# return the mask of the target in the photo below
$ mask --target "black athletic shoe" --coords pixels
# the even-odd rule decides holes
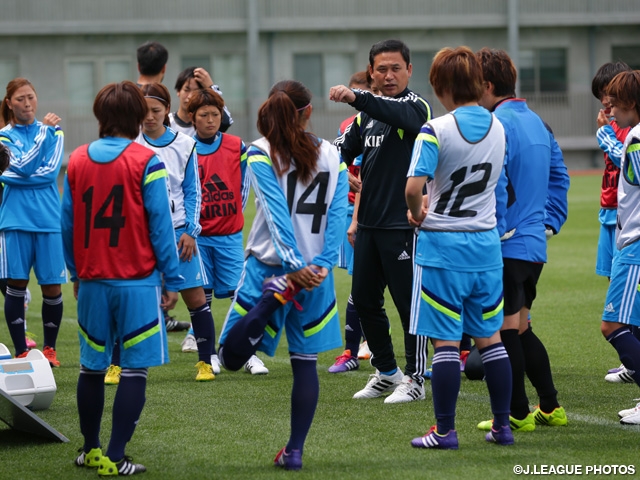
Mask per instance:
[[[123,459],[116,463],[111,461],[108,456],[103,456],[98,467],[98,474],[101,476],[131,475],[142,473],[146,471],[146,467],[140,464],[133,463],[131,457],[125,456]]]
[[[165,323],[167,332],[180,331],[184,331],[189,330],[191,324],[188,322],[182,322],[177,320],[173,317],[165,315]]]

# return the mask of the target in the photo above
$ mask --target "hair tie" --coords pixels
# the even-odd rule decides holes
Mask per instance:
[[[309,103],[303,107],[297,109],[297,111],[301,111],[307,108],[312,104],[310,103]]]

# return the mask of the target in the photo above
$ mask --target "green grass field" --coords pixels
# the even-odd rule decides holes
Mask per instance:
[[[335,375],[326,372],[339,350],[319,355],[321,394],[316,416],[306,443],[303,471],[297,473],[281,471],[272,466],[273,457],[288,439],[291,376],[285,340],[273,359],[262,356],[271,373],[257,378],[242,372],[222,372],[214,382],[201,384],[194,382],[196,354],[179,351],[183,333],[169,333],[171,364],[150,370],[146,406],[127,452],[149,469],[142,478],[200,479],[343,478],[391,479],[446,478],[512,478],[514,465],[582,465],[583,473],[588,465],[635,465],[639,427],[619,425],[616,411],[633,406],[639,388],[626,384],[607,384],[603,379],[606,370],[620,364],[615,351],[602,337],[598,328],[608,281],[594,273],[598,228],[599,176],[577,176],[572,178],[569,219],[559,236],[549,241],[549,261],[539,282],[539,294],[532,311],[533,327],[548,348],[559,398],[569,417],[568,427],[540,427],[532,433],[515,433],[516,444],[508,448],[486,443],[476,424],[491,417],[485,383],[463,379],[457,409],[458,451],[427,451],[410,448],[409,440],[424,433],[434,421],[429,382],[426,401],[386,406],[381,399],[357,401],[350,397],[364,386],[373,369],[366,361],[358,371]],[[81,443],[75,400],[79,361],[75,302],[70,284],[64,287],[65,315],[58,342],[58,355],[63,367],[54,370],[58,388],[52,407],[37,414],[71,440],[66,444],[43,442],[0,425],[0,479],[89,478],[97,476],[96,470],[74,468],[72,461]],[[41,338],[40,295],[37,291],[28,312],[29,329]],[[350,277],[338,269],[336,281],[342,316],[350,288]],[[108,387],[102,437],[105,447],[110,433],[111,404],[116,387]],[[218,300],[214,302],[214,315],[219,333],[229,302]],[[390,299],[387,304],[393,332],[402,339],[399,319]],[[5,323],[0,320],[0,342],[11,345]],[[188,320],[187,310],[181,302],[174,313],[181,319]],[[403,355],[401,340],[395,340],[397,355]],[[528,386],[531,404],[537,403],[534,390]]]

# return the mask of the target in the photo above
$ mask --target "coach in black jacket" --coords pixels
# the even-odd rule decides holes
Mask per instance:
[[[427,101],[407,88],[412,69],[409,49],[402,41],[387,40],[373,44],[369,56],[369,72],[380,92],[380,96],[341,85],[330,88],[330,99],[336,102],[348,103],[360,112],[353,122],[335,142],[345,162],[349,165],[362,153],[361,177],[363,189],[357,198],[349,238],[354,247],[354,267],[352,283],[352,294],[354,305],[360,317],[364,334],[373,355],[372,363],[377,370],[364,389],[355,394],[353,398],[374,398],[388,392],[393,392],[384,403],[402,403],[424,398],[423,376],[427,360],[427,338],[409,334],[415,231],[408,223],[405,196],[406,176],[410,163],[414,141],[424,123],[431,119],[431,109]],[[407,363],[404,372],[398,371],[389,329],[389,321],[384,308],[384,292],[387,285],[401,319],[403,328]]]

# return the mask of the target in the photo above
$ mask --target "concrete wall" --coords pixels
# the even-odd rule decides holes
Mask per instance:
[[[135,52],[138,45],[151,39],[164,43],[170,53],[164,82],[172,92],[175,79],[182,67],[181,57],[185,55],[212,55],[218,53],[247,56],[248,9],[252,1],[200,0],[104,0],[97,2],[82,0],[4,0],[0,25],[0,60],[17,60],[18,74],[32,80],[38,92],[40,118],[48,111],[56,111],[63,119],[67,151],[96,137],[98,129],[89,105],[72,108],[68,100],[69,60],[113,58],[130,61],[129,80],[137,79]],[[231,131],[250,142],[255,134],[255,106],[263,101],[274,81],[293,77],[293,58],[296,53],[350,53],[353,57],[353,72],[366,67],[370,45],[384,38],[401,38],[415,52],[433,52],[444,46],[469,45],[473,50],[485,46],[507,49],[507,0],[399,0],[392,2],[377,0],[259,0],[254,4],[258,11],[259,39],[257,64],[246,66],[244,84],[249,89],[250,80],[256,79],[258,98],[226,99],[235,121]],[[600,64],[612,60],[612,47],[624,45],[640,45],[640,0],[603,3],[589,0],[519,0],[520,49],[567,48],[568,93],[530,100],[531,105],[551,126],[573,168],[591,168],[598,153],[594,138],[596,114],[600,104],[590,94],[591,77]],[[340,121],[354,111],[349,106],[331,104],[324,98],[316,98],[312,127],[321,136],[332,139]],[[435,98],[427,96],[437,114],[444,112]],[[345,72],[343,82],[347,82],[352,71]]]

